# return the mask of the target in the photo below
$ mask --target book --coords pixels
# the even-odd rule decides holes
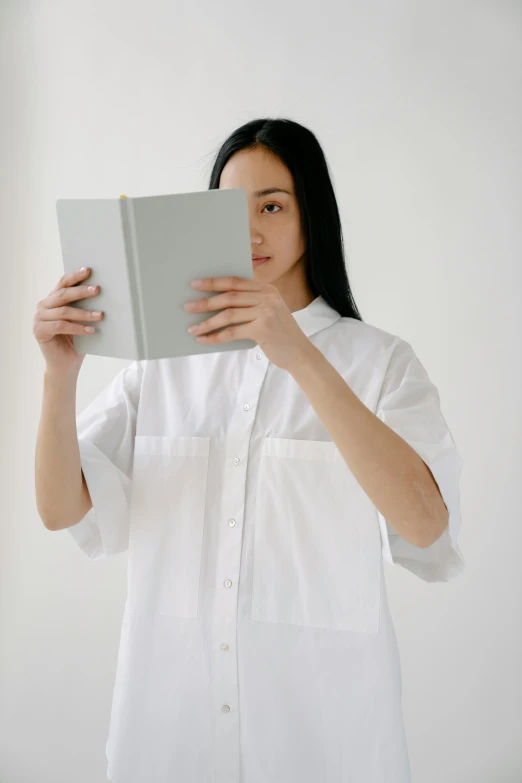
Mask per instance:
[[[77,323],[95,325],[96,332],[73,336],[75,349],[80,353],[134,360],[168,358],[185,355],[253,348],[257,343],[246,339],[210,344],[199,343],[186,329],[214,315],[216,311],[190,313],[184,310],[185,302],[212,296],[219,292],[198,291],[191,286],[192,280],[210,277],[236,276],[254,279],[246,194],[243,189],[214,189],[184,193],[135,197],[76,199],[60,199],[55,201],[64,272],[73,272],[83,266],[90,267],[91,273],[80,285],[100,285],[98,295],[69,302],[72,307],[105,312],[101,321],[81,321]]]

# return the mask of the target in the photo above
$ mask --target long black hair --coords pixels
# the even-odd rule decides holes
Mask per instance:
[[[325,155],[315,135],[307,128],[291,120],[282,118],[267,118],[252,120],[235,130],[220,147],[211,171],[209,189],[218,189],[222,170],[231,156],[239,151],[263,148],[276,155],[292,175],[303,228],[305,247],[305,269],[308,283],[315,298],[319,295],[343,317],[349,317],[363,321],[354,300],[346,271],[341,221]]]

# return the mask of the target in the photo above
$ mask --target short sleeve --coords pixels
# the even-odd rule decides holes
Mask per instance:
[[[396,337],[377,406],[376,415],[410,445],[426,463],[437,483],[448,512],[448,524],[444,532],[433,544],[425,548],[417,547],[400,536],[377,508],[381,535],[383,560],[391,564],[399,564],[427,582],[447,581],[459,575],[465,568],[465,562],[458,544],[458,538],[461,524],[460,503],[460,479],[463,463],[441,410],[439,393],[409,343]]]
[[[93,560],[117,554],[128,549],[129,532],[130,498],[137,412],[142,380],[142,365],[140,361],[135,361],[120,371],[77,417],[76,423],[81,465],[93,505],[82,520],[66,529],[86,555]]]

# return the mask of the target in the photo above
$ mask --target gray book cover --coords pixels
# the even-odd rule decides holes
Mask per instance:
[[[233,275],[253,279],[253,273],[246,193],[241,189],[216,189],[196,192],[150,196],[97,199],[58,199],[56,208],[64,271],[72,272],[83,266],[91,267],[91,273],[84,283],[101,286],[98,296],[73,301],[69,305],[84,309],[105,311],[100,322],[84,321],[79,323],[94,323],[96,330],[93,334],[73,335],[75,349],[80,353],[134,360],[168,358],[185,355],[253,348],[257,343],[244,339],[209,345],[202,344],[186,331],[188,327],[207,319],[217,312],[189,313],[184,310],[184,302],[215,295],[214,292],[197,291],[189,284],[195,279]]]

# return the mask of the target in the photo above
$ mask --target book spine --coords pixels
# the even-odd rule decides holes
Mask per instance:
[[[135,343],[137,347],[138,359],[148,359],[148,349],[146,331],[146,324],[144,315],[139,270],[139,257],[137,241],[135,218],[132,199],[127,197],[121,197],[119,201],[126,256],[133,315],[133,322],[135,333]]]

